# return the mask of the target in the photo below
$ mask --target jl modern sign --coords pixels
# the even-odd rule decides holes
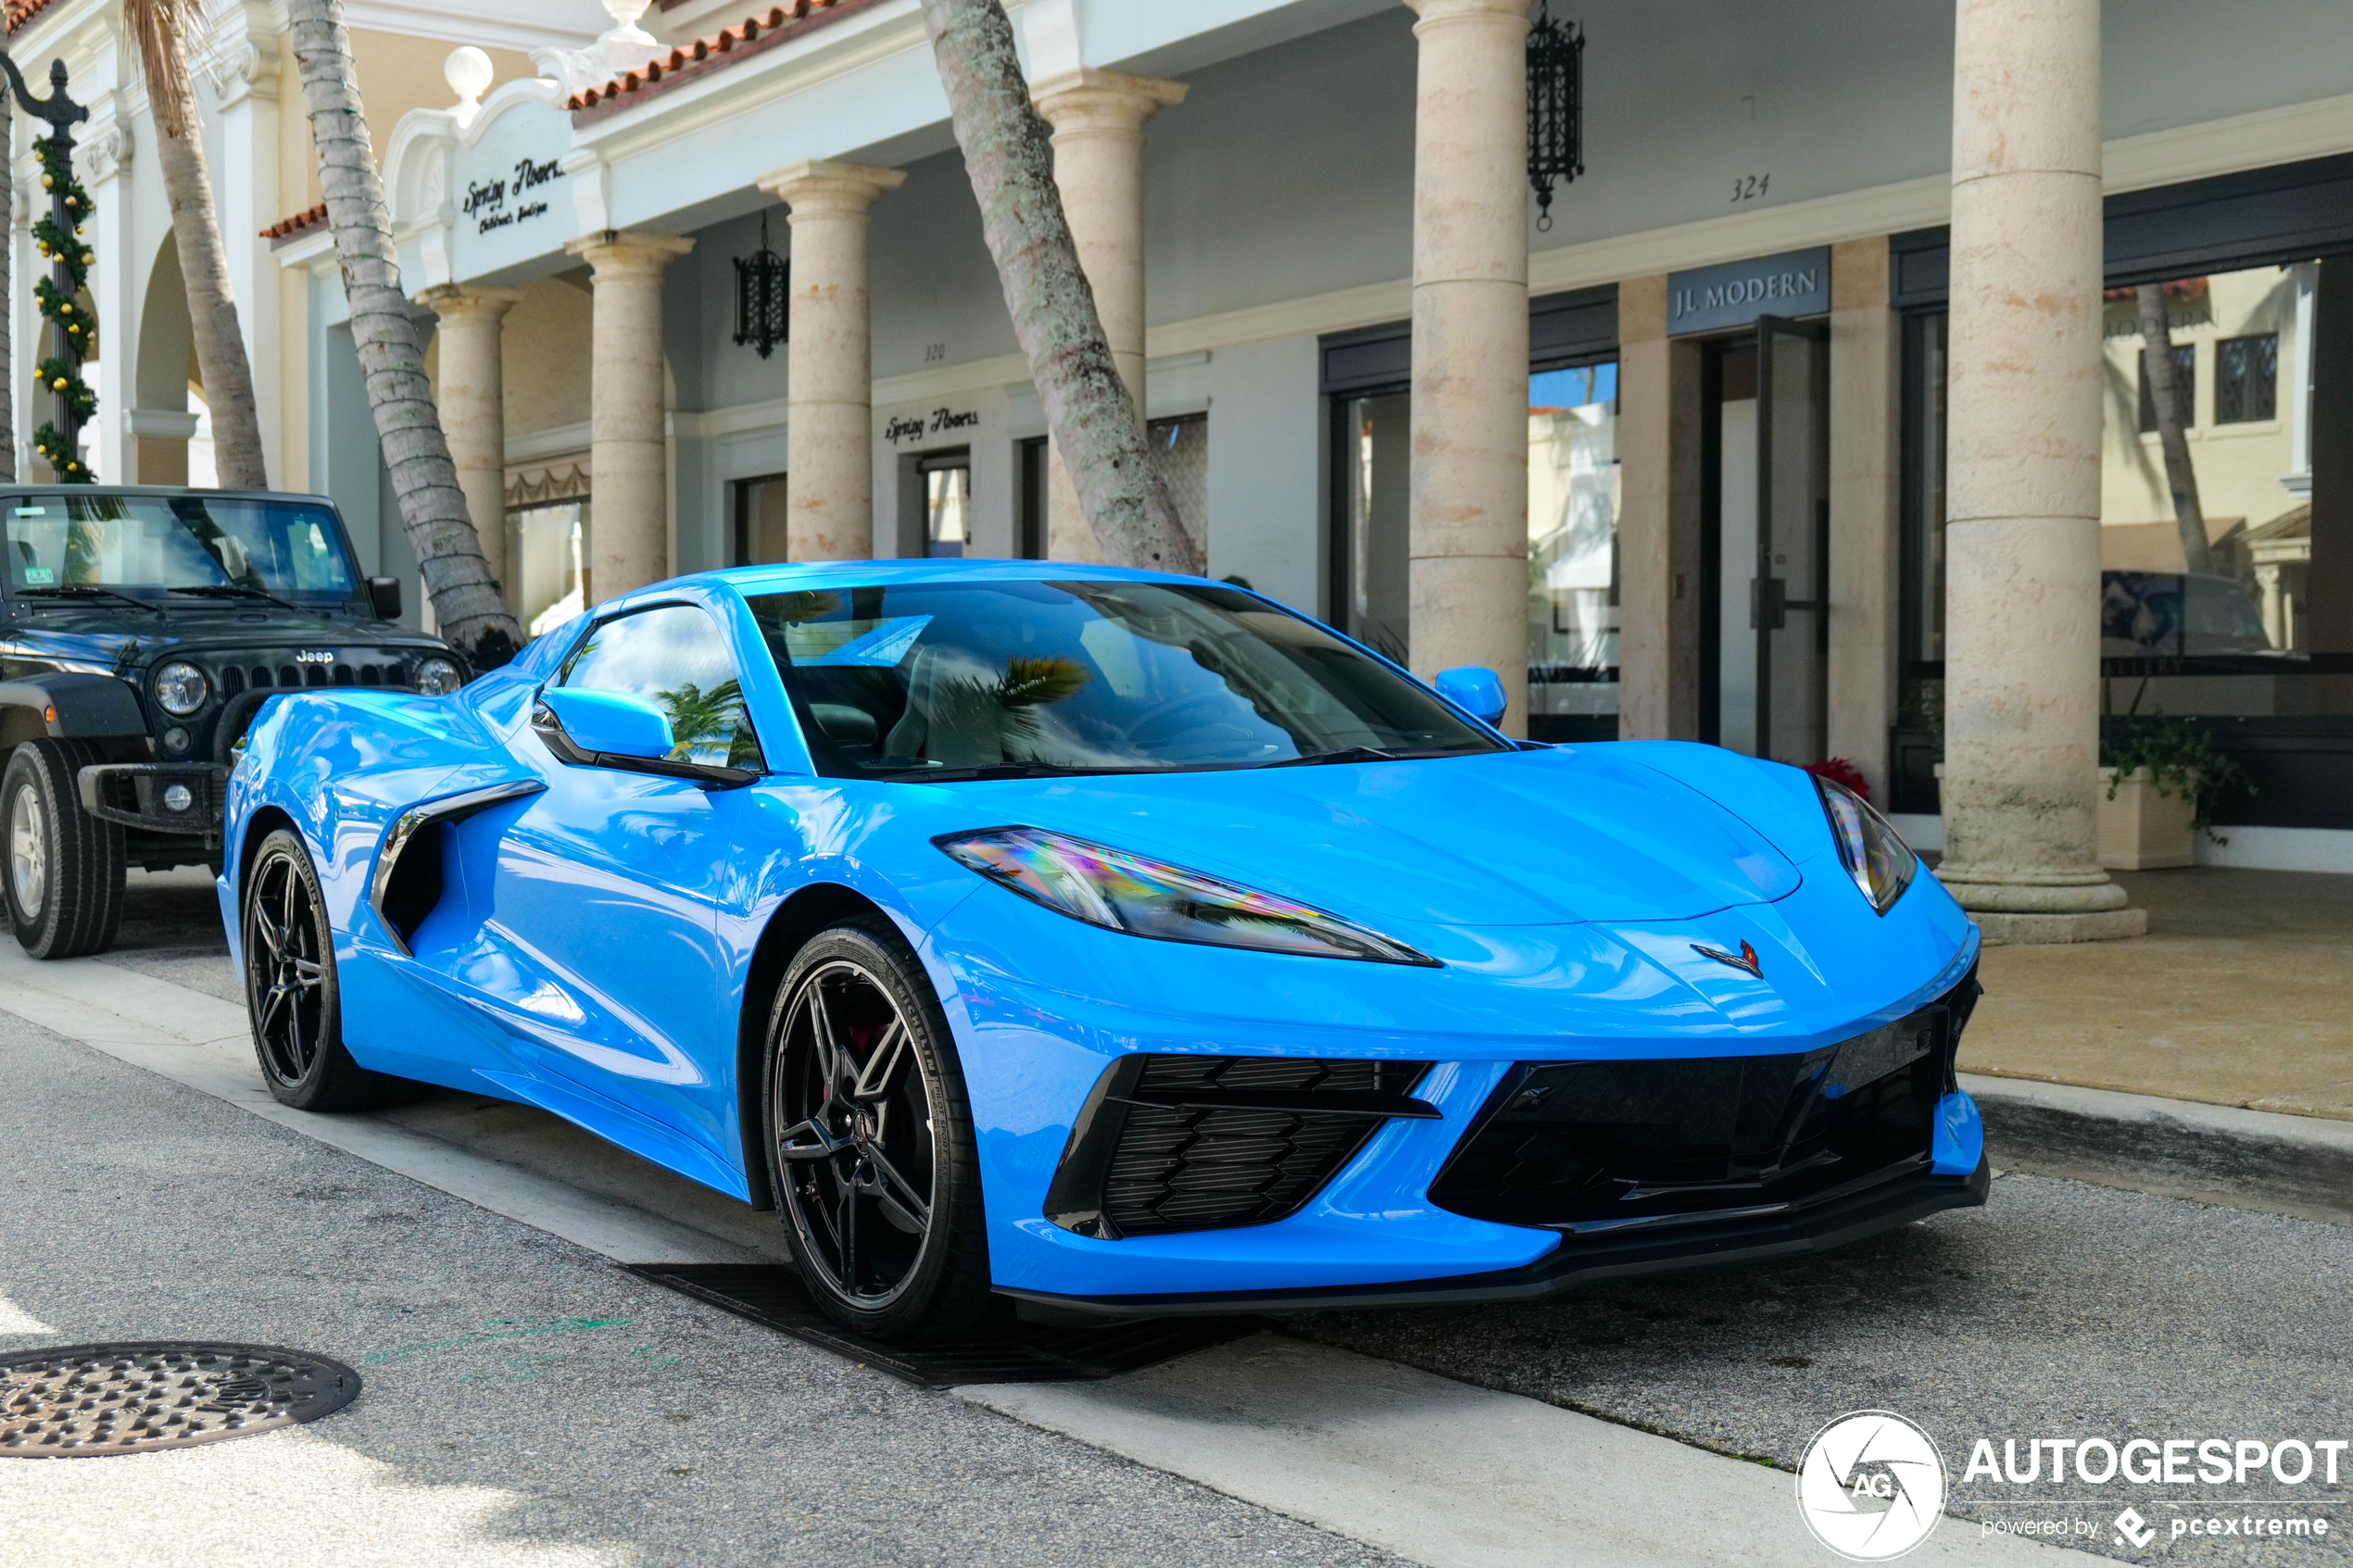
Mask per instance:
[[[1762,314],[1792,318],[1824,313],[1830,309],[1830,248],[1818,248],[1673,273],[1668,278],[1668,334],[1680,335],[1746,326]]]

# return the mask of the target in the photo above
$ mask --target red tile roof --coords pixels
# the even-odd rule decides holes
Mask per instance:
[[[54,4],[57,0],[7,0],[6,7],[6,30],[13,33]]]
[[[878,0],[789,0],[735,26],[678,47],[604,84],[572,96],[566,106],[576,113],[598,109],[609,113],[644,100],[648,94],[737,62],[873,4]]]
[[[328,207],[322,202],[307,210],[286,218],[260,232],[260,237],[275,242],[286,241],[324,226],[328,219]]]

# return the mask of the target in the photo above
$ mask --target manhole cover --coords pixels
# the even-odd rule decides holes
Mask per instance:
[[[82,1457],[123,1454],[217,1441],[314,1420],[349,1404],[360,1389],[360,1377],[352,1369],[326,1358],[273,1347],[186,1342],[133,1342],[57,1347],[0,1357],[0,1457]]]

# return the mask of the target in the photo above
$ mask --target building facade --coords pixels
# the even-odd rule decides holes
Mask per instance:
[[[1115,354],[1211,575],[1239,579],[1414,664],[1494,663],[1536,738],[1695,737],[1797,763],[1846,759],[1917,839],[1938,844],[1951,605],[1964,604],[1946,501],[1984,450],[1947,426],[1973,304],[2003,289],[1955,225],[1986,101],[1967,53],[1971,14],[2089,31],[2090,67],[1993,117],[2082,124],[2082,234],[2098,251],[2100,433],[2062,440],[2028,420],[2007,439],[2059,454],[2098,511],[2058,621],[2098,647],[2101,710],[2197,719],[2259,786],[2225,803],[2223,861],[2353,871],[2353,472],[2343,473],[2353,406],[2353,39],[2322,6],[2155,1],[1969,0],[1949,3],[1554,4],[1583,29],[1582,172],[1539,211],[1523,169],[1526,8],[1507,0],[1008,0],[1073,225]],[[607,5],[350,7],[402,261],[476,518],[502,516],[503,582],[529,624],[672,573],[754,560],[950,554],[1074,557],[1088,551],[988,253],[914,0],[608,0]],[[308,160],[283,16],[245,0],[221,7],[211,129],[223,207],[279,483],[333,495],[379,567],[406,570]],[[103,106],[84,142],[101,212],[98,473],[170,480],[186,460],[185,320],[146,162],[143,97],[95,0],[55,0],[16,25],[19,57],[63,52]],[[2144,387],[2145,285],[2155,286],[2181,389],[2169,416]],[[2049,649],[2023,633],[2008,650],[2027,691]],[[1980,554],[1967,581],[2018,583],[2020,568]],[[2183,533],[2184,465],[2206,548]],[[1972,722],[2005,721],[1981,683]],[[1974,234],[2040,232],[2000,216]],[[30,276],[20,198],[16,276]],[[18,342],[39,324],[19,290]]]

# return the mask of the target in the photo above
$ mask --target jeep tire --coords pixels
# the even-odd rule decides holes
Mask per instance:
[[[92,817],[81,809],[77,781],[80,769],[104,760],[89,742],[43,737],[16,746],[0,778],[0,893],[19,944],[33,958],[44,960],[82,956],[106,949],[115,939],[121,913],[125,884],[124,834],[120,827]]]

